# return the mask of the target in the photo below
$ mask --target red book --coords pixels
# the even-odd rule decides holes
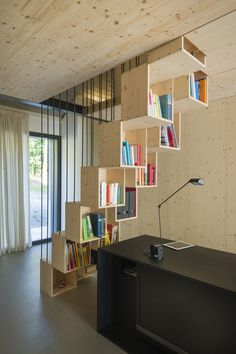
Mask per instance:
[[[137,144],[137,165],[140,166],[141,164],[141,145],[139,144]]]
[[[148,166],[148,185],[153,185],[153,177],[152,164],[149,163]]]
[[[107,187],[106,200],[106,204],[109,205],[110,203],[110,186],[108,183]]]
[[[110,242],[112,242],[112,238],[113,226],[112,224],[107,224],[107,229],[109,236]]]
[[[175,147],[174,138],[173,132],[172,131],[170,127],[167,127],[167,131],[169,143],[170,148],[171,147]]]
[[[152,177],[153,185],[157,184],[156,183],[156,168],[154,165],[152,168]]]

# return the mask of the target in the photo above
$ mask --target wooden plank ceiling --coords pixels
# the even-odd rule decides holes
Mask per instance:
[[[177,0],[173,1],[165,0],[101,0],[65,0],[1,0],[0,7],[0,41],[1,45],[0,64],[0,94],[33,100],[38,102],[45,99],[115,66],[133,57],[181,35],[192,31],[188,37],[203,46],[210,58],[210,50],[206,43],[211,43],[211,50],[216,54],[219,37],[216,37],[215,47],[208,32],[204,32],[202,26],[222,16],[236,9],[236,0]],[[214,72],[214,65],[218,73],[225,71],[214,58],[213,69],[208,59],[209,70]],[[234,22],[234,36],[232,45],[235,50],[235,19]],[[224,43],[224,38],[219,30],[220,42]],[[197,32],[192,30],[201,27]]]

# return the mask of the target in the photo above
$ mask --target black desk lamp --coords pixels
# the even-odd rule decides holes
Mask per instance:
[[[163,259],[164,255],[162,238],[161,219],[161,215],[160,210],[161,212],[161,206],[165,203],[182,189],[187,185],[190,183],[194,185],[196,185],[200,186],[204,185],[204,180],[201,178],[191,178],[184,184],[167,198],[158,205],[159,224],[160,238],[160,245],[151,245],[150,248],[151,257],[159,260]]]

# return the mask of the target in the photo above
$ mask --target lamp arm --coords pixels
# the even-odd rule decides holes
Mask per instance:
[[[189,183],[190,183],[190,180],[188,181],[177,190],[173,193],[167,198],[158,205],[158,209],[160,210],[160,207],[172,197],[176,194],[182,189]]]

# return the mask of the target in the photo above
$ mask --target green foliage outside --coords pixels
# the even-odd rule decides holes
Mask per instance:
[[[43,157],[44,157],[41,151],[44,151],[45,139],[42,140],[42,142],[41,142],[41,138],[32,138],[34,139],[29,139],[29,161],[30,177],[39,178],[41,175],[41,167],[42,169],[41,158],[43,164]]]

